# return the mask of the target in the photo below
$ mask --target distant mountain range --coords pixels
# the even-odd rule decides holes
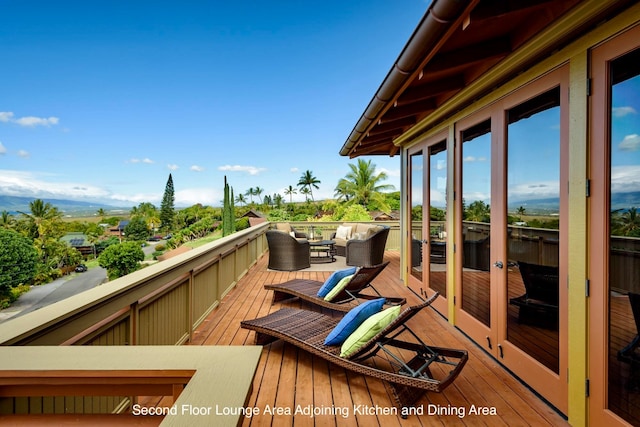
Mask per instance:
[[[530,213],[557,213],[559,209],[559,198],[548,198],[546,199],[536,199],[515,201],[508,206],[509,211],[514,211],[522,206]],[[616,193],[613,196],[611,202],[612,210],[622,209],[623,210],[633,207],[640,208],[640,191],[636,192]]]
[[[43,198],[42,200],[49,203],[57,208],[62,212],[67,215],[75,216],[83,214],[94,215],[99,209],[103,209],[107,212],[124,210],[129,211],[131,207],[121,208],[95,202],[86,202],[73,200],[55,199],[51,199]],[[7,211],[12,214],[19,212],[29,212],[30,208],[29,205],[36,198],[30,197],[24,197],[0,195],[0,211]]]

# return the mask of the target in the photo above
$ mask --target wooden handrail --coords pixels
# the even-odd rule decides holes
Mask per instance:
[[[2,372],[0,379],[0,397],[47,396],[68,396],[72,395],[91,396],[155,395],[164,396],[173,396],[174,402],[194,374],[196,370],[9,370]]]

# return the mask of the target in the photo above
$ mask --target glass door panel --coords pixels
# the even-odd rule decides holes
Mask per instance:
[[[507,340],[556,374],[559,373],[559,268],[560,214],[560,88],[558,87],[523,103],[507,111],[507,198],[506,202],[507,214],[506,230],[507,242],[507,293]]]
[[[487,120],[462,132],[462,260],[461,303],[462,310],[486,326],[490,327],[491,310],[490,279],[490,247],[491,241],[490,226],[491,212],[490,208],[491,196],[491,121]]]
[[[640,425],[640,354],[638,333],[640,324],[640,122],[637,117],[640,112],[640,48],[611,62],[610,67],[610,91],[611,95],[610,116],[609,202],[608,289],[608,350],[606,356],[608,360],[608,409],[633,425]]]
[[[428,193],[429,203],[429,220],[428,224],[429,230],[429,270],[428,287],[438,292],[446,299],[447,293],[446,279],[447,261],[446,257],[447,239],[446,215],[447,207],[446,191],[447,179],[447,160],[446,141],[442,141],[428,147],[429,158],[429,189]]]
[[[423,235],[423,205],[424,173],[424,157],[422,151],[410,155],[410,185],[411,227],[411,235],[410,256],[411,264],[410,269],[411,275],[417,279],[422,283],[423,279],[423,240],[428,237],[428,233]]]

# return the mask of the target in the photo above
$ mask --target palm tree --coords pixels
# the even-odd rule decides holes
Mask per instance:
[[[336,196],[338,200],[342,200],[343,199],[347,202],[349,202],[351,197],[351,193],[349,189],[350,184],[347,180],[343,178],[344,179],[340,179],[334,191],[334,195]]]
[[[640,229],[640,216],[636,207],[631,207],[619,217],[619,229],[622,235],[627,236],[638,236]]]
[[[278,193],[274,193],[273,198],[273,202],[277,208],[280,208],[282,206],[283,200],[283,196]]]
[[[101,217],[102,218],[106,216],[106,212],[103,208],[99,208],[97,211],[97,215]]]
[[[253,199],[252,198],[254,194],[255,196],[255,191],[253,187],[250,187],[245,193],[245,195],[250,197],[250,203],[253,203]]]
[[[349,200],[350,197],[353,203],[361,204],[366,207],[370,201],[375,200],[382,206],[387,206],[381,192],[387,190],[393,190],[395,186],[388,184],[381,184],[387,177],[386,173],[382,172],[376,174],[375,165],[371,163],[371,160],[366,161],[362,159],[358,159],[357,165],[353,164],[349,164],[350,172],[342,179],[338,183],[335,190],[336,194],[343,196]]]
[[[264,191],[264,189],[259,187],[255,187],[254,192],[254,196],[255,194],[258,198],[259,201],[261,196],[261,195]]]
[[[36,199],[29,203],[30,213],[18,212],[22,215],[26,217],[29,236],[35,239],[39,237],[43,232],[43,227],[46,222],[54,222],[58,220],[62,217],[62,213],[58,210],[59,209],[48,202],[45,203],[42,199]]]
[[[305,187],[302,187],[300,190],[300,194],[301,194],[305,195],[305,199],[308,203],[309,200],[309,197],[308,197],[311,192],[309,188]]]
[[[289,195],[290,199],[290,203],[292,203],[292,196],[293,194],[297,194],[296,188],[290,185],[289,186],[288,188],[284,190],[285,195]]]
[[[301,193],[306,194],[302,192],[302,189],[307,188],[313,202],[314,200],[312,192],[313,188],[319,189],[318,184],[322,182],[316,178],[310,170],[306,170],[301,177],[297,185],[301,187]]]
[[[519,217],[520,220],[522,220],[522,216],[525,214],[526,208],[525,208],[522,206],[520,206],[517,210],[516,212]]]
[[[235,199],[235,202],[241,204],[239,205],[244,206],[246,203],[247,202],[243,194],[241,193],[237,195]]]
[[[15,221],[14,217],[8,212],[9,211],[3,210],[1,214],[0,221],[0,227],[8,229],[12,228],[15,222]]]

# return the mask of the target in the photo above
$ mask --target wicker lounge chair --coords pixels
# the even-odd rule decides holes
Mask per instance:
[[[268,268],[273,270],[292,271],[310,267],[310,249],[309,242],[305,239],[298,239],[293,237],[286,233],[279,231],[270,230],[266,232],[266,236],[269,249],[269,259]]]
[[[406,322],[423,308],[431,304],[438,295],[437,293],[421,304],[405,308],[397,318],[355,352],[346,358],[340,356],[341,346],[325,346],[324,340],[332,329],[337,325],[341,318],[328,314],[293,308],[284,308],[265,317],[241,322],[241,327],[256,331],[255,342],[259,345],[266,345],[276,340],[281,339],[343,368],[382,380],[390,384],[396,403],[402,408],[414,406],[426,390],[440,392],[453,382],[464,366],[468,358],[468,351],[428,346],[418,338],[416,334],[407,327]],[[401,335],[408,336],[409,340],[400,339]]]
[[[273,298],[273,303],[296,297],[320,306],[346,312],[359,303],[359,300],[367,300],[381,297],[380,293],[375,289],[371,283],[378,275],[390,262],[388,262],[371,267],[363,267],[359,269],[344,290],[340,293],[331,301],[325,301],[323,297],[318,297],[317,292],[324,283],[319,281],[303,279],[295,279],[279,284],[269,284],[265,285],[265,289],[274,291]],[[385,297],[388,304],[402,305],[406,302],[406,298],[392,297]],[[368,288],[372,289],[376,295],[361,293]]]
[[[556,329],[558,325],[559,289],[559,271],[557,266],[549,266],[534,264],[518,261],[519,268],[525,288],[525,294],[510,299],[510,304],[515,305],[519,307],[519,322],[536,326],[540,326],[552,329]]]

